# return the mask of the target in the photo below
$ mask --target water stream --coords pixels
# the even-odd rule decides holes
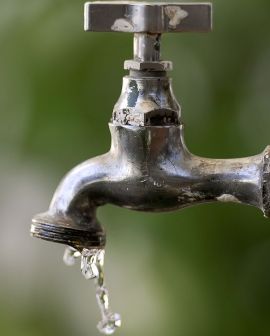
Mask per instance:
[[[106,287],[104,279],[104,267],[105,249],[83,249],[82,253],[71,247],[67,247],[64,255],[63,259],[66,265],[70,266],[75,264],[77,258],[81,258],[81,271],[85,279],[89,280],[93,279],[95,281],[96,291],[96,297],[101,314],[101,320],[98,324],[97,327],[100,332],[106,335],[110,335],[114,333],[117,328],[121,326],[121,319],[120,315],[111,311],[109,301],[108,290]]]

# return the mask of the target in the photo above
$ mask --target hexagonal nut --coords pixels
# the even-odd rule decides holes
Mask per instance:
[[[124,69],[127,70],[141,70],[160,71],[169,71],[173,69],[173,66],[172,62],[168,61],[152,62],[145,62],[134,60],[126,60],[124,63]]]

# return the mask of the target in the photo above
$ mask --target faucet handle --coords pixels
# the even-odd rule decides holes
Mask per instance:
[[[171,32],[208,32],[212,30],[212,7],[211,3],[161,3],[141,2],[104,1],[98,2],[87,2],[85,5],[85,12],[84,27],[85,31],[100,32],[118,32],[141,33],[161,34]]]

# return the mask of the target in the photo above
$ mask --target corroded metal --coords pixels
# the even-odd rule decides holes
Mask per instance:
[[[158,73],[150,71],[145,73],[137,71],[131,71],[130,75],[123,78],[123,83],[121,95],[113,110],[113,122],[117,124],[136,126],[151,126],[174,125],[180,125],[180,107],[173,93],[171,83],[171,79],[164,73]]]
[[[112,119],[109,125],[112,139],[111,148],[108,153],[89,160],[74,168],[63,180],[56,191],[48,211],[34,217],[31,229],[32,235],[44,239],[69,245],[81,251],[84,248],[104,247],[106,239],[104,231],[96,217],[97,208],[108,203],[133,210],[152,212],[171,211],[208,202],[236,202],[257,207],[263,211],[266,216],[270,216],[270,146],[261,154],[247,158],[235,159],[207,159],[191,154],[186,147],[184,141],[183,126],[180,107],[173,93],[170,79],[164,70],[153,69],[151,64],[160,63],[160,36],[156,35],[151,38],[141,36],[135,36],[136,41],[134,62],[141,62],[145,68],[138,70],[131,69],[129,75],[124,77],[122,91],[113,111]],[[95,11],[89,14],[96,24],[95,17],[98,5],[105,9],[114,5],[105,3],[94,6]],[[144,44],[143,40],[148,50],[140,50]],[[111,13],[103,12],[111,18]],[[88,4],[88,9],[93,7]],[[158,47],[154,44],[158,41]]]

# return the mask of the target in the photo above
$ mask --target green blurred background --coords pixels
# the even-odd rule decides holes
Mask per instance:
[[[108,150],[110,141],[107,124],[121,88],[123,61],[132,56],[132,37],[128,34],[92,34],[83,32],[83,1],[67,0],[0,0],[0,155],[1,190],[0,201],[1,227],[0,244],[0,336],[41,336],[54,335],[77,336],[98,335],[96,324],[99,318],[93,286],[80,275],[79,266],[68,268],[62,262],[63,246],[29,238],[30,221],[33,214],[46,210],[59,180],[70,169],[78,163]],[[110,206],[100,209],[99,216],[108,233],[106,264],[107,281],[114,310],[122,314],[123,326],[116,335],[133,336],[137,335],[230,336],[248,335],[265,336],[270,334],[270,223],[257,209],[233,204],[209,204],[169,214],[142,214]],[[270,4],[269,0],[215,0],[214,5],[214,32],[210,34],[171,34],[163,37],[163,58],[174,61],[173,81],[175,94],[181,102],[186,129],[186,141],[190,150],[198,155],[223,158],[248,156],[261,152],[270,141],[269,131],[270,119],[270,22],[269,18]]]

